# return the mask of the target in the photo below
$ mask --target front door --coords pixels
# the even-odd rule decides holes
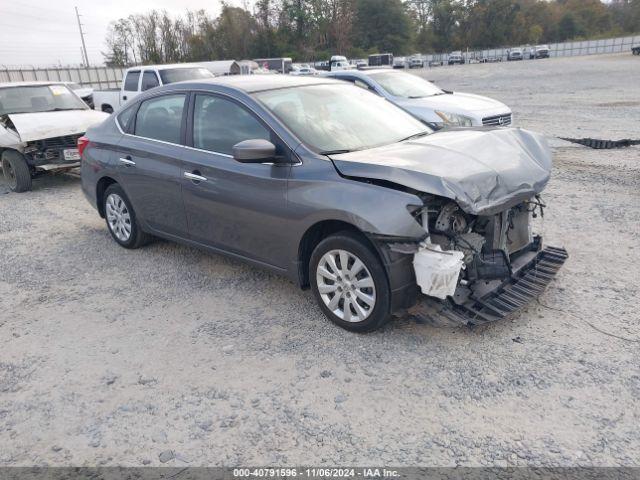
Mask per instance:
[[[278,154],[285,148],[266,125],[242,105],[227,97],[210,94],[196,93],[192,101],[192,137],[186,140],[191,146],[185,159],[183,175],[183,196],[191,238],[198,242],[244,256],[272,266],[286,268],[288,256],[285,248],[287,235],[286,206],[286,188],[290,165],[249,164],[236,162],[232,156],[232,146],[241,141],[251,139],[267,139],[276,144]]]

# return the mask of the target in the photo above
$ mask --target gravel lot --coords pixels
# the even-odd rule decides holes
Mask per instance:
[[[309,292],[302,292],[282,277],[221,257],[160,240],[139,251],[126,251],[112,242],[102,221],[81,195],[78,177],[67,175],[36,180],[33,193],[13,194],[0,182],[0,465],[305,465],[554,465],[638,465],[640,457],[640,315],[636,304],[640,295],[640,148],[597,151],[555,140],[556,168],[544,199],[550,204],[540,225],[548,244],[565,245],[572,255],[547,292],[516,319],[469,330],[404,318],[371,335],[355,335],[339,329],[325,320]],[[596,136],[600,138],[640,138],[640,60],[628,55],[435,68],[419,72],[444,87],[493,96],[512,106],[517,124],[555,136]]]

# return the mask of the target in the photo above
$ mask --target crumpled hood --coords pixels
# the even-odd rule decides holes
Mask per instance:
[[[517,128],[478,128],[447,129],[418,139],[367,150],[330,156],[333,162],[340,173],[346,176],[384,180],[419,191],[455,200],[465,212],[476,215],[491,215],[543,191],[549,179],[552,165],[552,154],[544,137],[533,132]]]
[[[19,135],[22,142],[26,142],[69,135],[80,134],[84,133],[89,127],[100,123],[110,116],[103,112],[87,109],[85,110],[76,110],[49,112],[10,114],[8,116]]]

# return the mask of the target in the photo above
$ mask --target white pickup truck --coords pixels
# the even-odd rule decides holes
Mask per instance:
[[[93,95],[94,109],[110,113],[142,92],[158,86],[181,81],[215,77],[212,73],[202,66],[195,64],[174,64],[172,65],[156,65],[133,67],[126,70],[120,89],[112,89],[95,91]]]

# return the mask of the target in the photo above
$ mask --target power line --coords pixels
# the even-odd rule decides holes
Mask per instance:
[[[50,22],[52,18],[49,16],[34,15],[34,14],[22,12],[20,11],[4,10],[4,6],[0,12],[5,16],[16,16],[22,18],[28,18]],[[89,23],[97,25],[104,25],[104,21],[99,21],[96,17],[96,20],[87,22],[85,23]],[[63,15],[62,16],[66,19],[70,17],[62,12],[62,11],[58,10],[54,12],[59,16]]]
[[[88,68],[89,64],[89,63],[87,51],[83,32],[82,28],[82,24],[80,21],[80,14],[79,14],[77,6],[76,5],[75,10],[75,11],[77,19],[79,31],[82,43],[82,49],[84,53],[85,64]]]
[[[68,29],[56,29],[49,26],[44,26],[42,27],[38,26],[36,31],[40,32],[43,31],[55,33],[70,34],[76,35],[77,34]],[[3,28],[18,30],[21,32],[25,32],[25,29],[23,25],[19,25],[6,23],[0,23]]]

